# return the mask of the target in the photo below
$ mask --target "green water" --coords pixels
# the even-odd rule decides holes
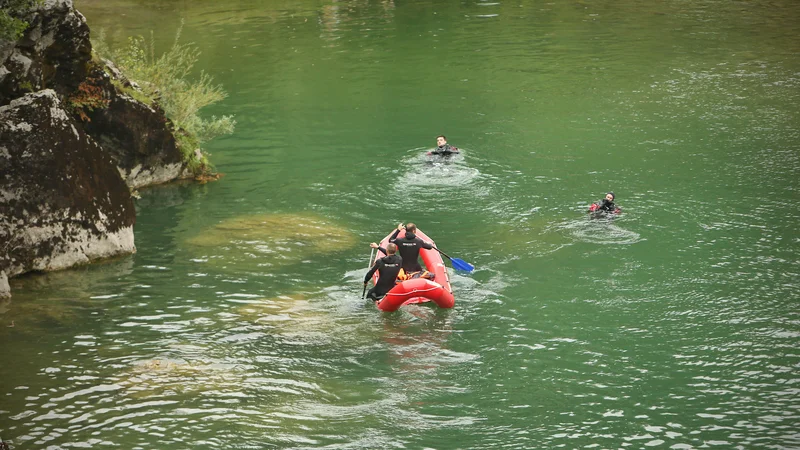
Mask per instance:
[[[104,28],[112,45],[151,30],[164,47],[184,17],[183,38],[204,50],[197,68],[211,73],[231,95],[207,114],[236,114],[237,132],[208,146],[224,179],[206,185],[178,184],[143,190],[137,205],[136,255],[80,269],[10,280],[14,297],[1,305],[0,436],[18,448],[120,448],[124,449],[247,448],[479,449],[512,448],[800,448],[800,232],[800,5],[792,1],[540,2],[410,1],[233,1],[75,0],[94,30]],[[457,306],[450,311],[415,305],[387,315],[360,299],[370,242],[381,239],[399,222],[415,221],[446,252],[476,265],[474,274],[452,273]],[[586,206],[613,188],[625,214],[611,222],[587,220]],[[450,164],[429,164],[422,155],[442,132],[465,153]]]

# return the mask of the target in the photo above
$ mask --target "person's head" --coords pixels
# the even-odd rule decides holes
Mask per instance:
[[[444,135],[440,135],[436,137],[437,145],[437,146],[441,146],[440,147],[446,144],[447,144],[447,140],[445,136]]]
[[[396,253],[397,249],[397,245],[393,243],[389,243],[386,248],[387,252],[388,255],[392,255]]]
[[[406,233],[415,233],[416,231],[416,225],[412,223],[408,223],[405,227]]]
[[[613,202],[615,198],[615,196],[614,192],[608,192],[605,197],[605,201],[606,200],[609,202]]]

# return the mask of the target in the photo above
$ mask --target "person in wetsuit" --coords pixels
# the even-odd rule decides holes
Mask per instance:
[[[593,203],[590,207],[588,212],[597,214],[598,213],[616,214],[621,213],[621,209],[614,203],[615,197],[614,192],[608,192],[605,197],[605,198],[600,201]]]
[[[427,154],[431,155],[444,156],[448,156],[459,153],[459,149],[457,147],[453,147],[448,144],[445,135],[440,135],[436,137],[437,144],[437,148]]]
[[[395,285],[396,279],[402,267],[402,260],[401,256],[397,254],[397,244],[389,243],[386,249],[377,246],[373,246],[388,255],[377,260],[365,276],[364,283],[365,287],[376,271],[378,271],[379,275],[378,282],[367,292],[367,298],[377,301],[384,297]]]
[[[389,238],[389,242],[392,242],[396,244],[403,261],[403,269],[407,274],[415,272],[423,271],[419,261],[419,254],[421,249],[433,249],[433,245],[422,240],[415,235],[416,227],[414,223],[409,223],[405,226],[400,223],[393,235]],[[397,237],[401,230],[405,229],[405,234],[403,238]]]

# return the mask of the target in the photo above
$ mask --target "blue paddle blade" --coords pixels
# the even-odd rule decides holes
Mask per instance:
[[[474,271],[474,266],[458,258],[450,258],[452,264],[454,268],[460,270],[468,272],[470,272]]]

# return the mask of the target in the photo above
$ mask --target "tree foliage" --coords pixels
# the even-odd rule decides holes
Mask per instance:
[[[198,150],[202,144],[218,136],[232,133],[236,124],[232,116],[212,117],[207,120],[198,115],[202,108],[223,100],[227,95],[220,85],[214,84],[211,76],[202,71],[195,79],[190,79],[192,70],[200,55],[199,49],[192,44],[181,44],[180,40],[183,24],[178,29],[172,46],[165,52],[160,55],[156,54],[152,31],[149,40],[139,36],[129,38],[127,46],[116,51],[109,51],[101,36],[100,41],[92,43],[95,51],[102,56],[112,60],[128,79],[135,82],[146,96],[156,101],[176,127],[175,136],[187,162],[194,169],[206,170],[207,158]]]
[[[6,41],[18,39],[29,25],[26,21],[19,18],[21,14],[42,3],[42,0],[0,0],[0,41]]]

